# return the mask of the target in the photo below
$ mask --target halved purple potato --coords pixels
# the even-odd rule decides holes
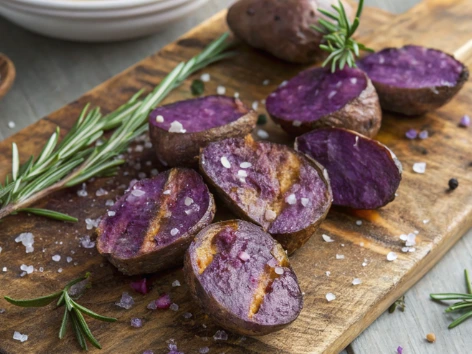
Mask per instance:
[[[328,126],[341,127],[359,132],[364,135],[371,137],[375,136],[380,128],[382,116],[377,94],[369,78],[359,69],[346,67],[333,73],[325,68],[316,68],[303,71],[287,82],[279,86],[280,87],[266,98],[266,108],[272,119],[290,134],[296,136],[315,129]]]
[[[288,146],[254,140],[249,135],[245,138],[233,138],[211,143],[200,153],[200,170],[207,180],[235,214],[242,218],[257,224],[279,241],[289,254],[302,246],[315,232],[326,216],[332,201],[332,195],[327,175],[322,167],[315,162],[308,159]]]
[[[376,89],[380,100],[381,107],[386,110],[407,115],[420,115],[438,108],[447,103],[462,87],[467,80],[469,75],[467,67],[452,56],[438,50],[413,45],[409,45],[401,48],[386,48],[379,52],[371,54],[359,60],[357,64],[360,69],[366,72]]]
[[[193,298],[214,321],[224,328],[242,335],[262,335],[277,331],[288,325],[297,318],[303,306],[303,297],[295,274],[290,266],[288,258],[281,245],[259,227],[248,222],[237,220],[231,220],[213,224],[205,228],[197,235],[186,253],[184,267],[184,274]]]
[[[213,197],[200,175],[193,170],[176,168],[161,173],[152,179],[144,179],[135,184],[110,208],[101,221],[97,230],[97,250],[122,272],[129,275],[150,273],[181,264],[186,250],[196,234],[213,220],[215,209]]]
[[[236,36],[251,46],[266,51],[277,57],[290,62],[301,63],[307,63],[315,61],[326,55],[319,47],[323,40],[323,34],[312,29],[310,25],[317,25],[320,18],[329,21],[333,21],[319,12],[319,8],[329,11],[334,11],[330,5],[338,5],[338,0],[286,0],[282,1],[276,0],[239,0],[229,8],[227,16],[227,23]],[[342,1],[348,17],[352,19],[354,11],[348,2]]]
[[[390,149],[377,141],[370,139],[355,132],[338,128],[324,128],[307,133],[297,138],[295,144],[295,149],[316,160],[325,167],[329,174],[333,195],[333,204],[358,209],[375,209],[383,206],[394,200],[396,191],[401,181],[402,165]]]
[[[182,101],[159,107],[152,111],[149,118],[150,136],[158,158],[164,166],[196,165],[200,149],[210,142],[232,137],[242,137],[250,133],[256,125],[257,117],[256,113],[245,106],[239,99],[223,96],[209,96],[200,98]]]

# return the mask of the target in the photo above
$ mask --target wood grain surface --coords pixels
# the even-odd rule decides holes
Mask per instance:
[[[92,322],[91,326],[107,352],[140,352],[146,348],[165,353],[166,341],[173,337],[183,352],[194,352],[207,345],[214,351],[227,353],[272,352],[289,353],[338,352],[369,324],[397,297],[416,281],[457,239],[470,226],[472,190],[467,149],[471,142],[470,132],[456,127],[460,116],[470,108],[466,99],[472,88],[467,84],[461,94],[451,103],[433,114],[413,120],[386,115],[379,139],[393,148],[404,165],[405,173],[397,201],[377,212],[354,214],[345,210],[333,210],[320,232],[291,259],[305,293],[305,309],[294,324],[282,332],[259,338],[242,338],[230,334],[228,342],[214,342],[211,337],[217,329],[189,300],[185,287],[171,288],[172,280],[183,279],[180,270],[152,276],[154,290],[146,296],[133,294],[137,305],[128,311],[118,309],[113,303],[119,299],[122,291],[129,291],[129,279],[118,274],[116,270],[97,255],[94,249],[82,249],[78,247],[80,237],[91,233],[85,229],[84,218],[96,218],[105,212],[105,201],[120,193],[121,184],[128,182],[136,171],[132,166],[136,160],[153,161],[152,153],[131,154],[127,174],[112,180],[99,180],[88,184],[89,198],[78,198],[75,190],[59,193],[42,204],[54,209],[70,212],[81,219],[78,225],[56,223],[33,217],[15,216],[2,223],[0,234],[3,249],[2,258],[9,269],[2,277],[1,295],[24,296],[47,293],[86,270],[94,272],[95,288],[82,298],[84,304],[99,312],[119,317],[120,322],[112,325]],[[89,101],[111,110],[140,87],[152,87],[179,60],[187,59],[206,43],[225,30],[221,16],[192,31],[189,35],[116,78],[110,80],[72,104],[51,115],[0,145],[0,176],[8,170],[9,145],[12,140],[23,143],[22,157],[35,152],[56,124],[66,129],[70,127],[83,104]],[[285,64],[241,46],[241,56],[208,69],[213,78],[205,93],[214,93],[218,84],[224,85],[230,95],[237,91],[247,103],[262,99],[282,81],[302,68]],[[74,347],[73,338],[68,336],[62,343],[55,340],[61,314],[50,309],[20,309],[5,305],[8,321],[0,330],[0,348],[9,354],[21,351],[59,353]],[[395,41],[400,45],[403,23],[420,28],[414,42],[433,46],[436,38],[407,16],[390,26],[384,24],[388,16],[379,12],[365,12],[363,37],[370,38],[369,29],[377,29],[369,42],[378,49]],[[448,12],[449,23],[442,23],[444,31],[457,26],[458,19],[467,11],[472,14],[470,1],[424,3],[412,13],[438,19],[443,12]],[[390,250],[400,251],[402,244],[398,235],[418,229],[421,241],[415,253],[400,256],[394,263],[387,262],[385,256]],[[149,312],[144,306],[163,291],[171,292],[173,301],[180,305],[179,311]],[[35,253],[25,255],[23,246],[14,243],[15,235],[31,230],[35,235]],[[424,141],[406,141],[402,136],[413,125],[430,130],[431,138]],[[36,272],[23,278],[19,277],[19,266],[23,263],[45,268],[44,272]],[[264,129],[270,132],[270,141],[288,141],[287,137],[273,125],[268,124]],[[428,163],[427,175],[414,175],[411,170],[412,162],[424,161]],[[453,174],[461,180],[460,190],[446,194],[447,180]],[[14,329],[30,335],[30,341],[21,344],[10,339]],[[188,83],[169,97],[168,102],[189,97]],[[146,322],[142,329],[134,330],[129,327],[130,317],[143,317]],[[456,42],[465,41],[471,25],[462,23],[461,32],[455,34]],[[337,241],[329,244],[322,241],[320,236],[324,231]],[[95,191],[101,186],[110,192],[107,196],[95,197]],[[334,292],[338,299],[328,304],[325,299],[326,292]],[[56,263],[50,259],[53,254],[62,254],[63,261]],[[355,287],[350,284],[356,276],[364,282]],[[181,316],[185,312],[191,312],[194,316],[188,321]],[[76,258],[69,264],[64,261],[66,254]],[[336,260],[335,254],[345,254],[345,260]],[[452,52],[458,49],[451,45],[443,49]],[[262,86],[264,79],[272,80],[269,86]],[[355,225],[358,219],[364,220],[362,226]],[[422,224],[425,219],[432,220],[427,224]],[[361,266],[366,258],[367,267]]]

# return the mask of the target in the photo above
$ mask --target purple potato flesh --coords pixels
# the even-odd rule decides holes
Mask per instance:
[[[212,221],[215,211],[213,198],[200,175],[195,171],[188,169],[172,169],[157,175],[154,179],[145,179],[136,183],[113,205],[102,219],[97,230],[97,247],[99,252],[106,257],[122,272],[130,275],[155,272],[159,270],[177,265],[182,262],[185,251],[195,235]]]
[[[218,194],[236,214],[263,227],[269,233],[275,237],[290,254],[303,245],[315,231],[328,212],[332,198],[329,182],[323,172],[322,168],[287,146],[266,142],[256,142],[249,136],[245,138],[234,138],[212,143],[202,150],[200,157],[200,169],[211,185],[215,187]]]
[[[298,135],[323,126],[336,126],[354,130],[371,137],[376,135],[380,127],[381,119],[381,113],[377,95],[369,79],[361,70],[346,67],[333,73],[325,68],[317,68],[305,70],[284,84],[280,85],[278,89],[269,95],[266,100],[266,109],[276,123],[280,124],[282,128],[292,135]]]
[[[401,48],[387,48],[367,56],[358,61],[358,67],[368,75],[376,89],[383,109],[408,115],[419,115],[438,108],[448,102],[462,87],[468,77],[468,70],[464,65],[453,57],[439,50],[412,45],[408,45]]]
[[[242,137],[250,133],[256,124],[257,117],[256,113],[248,108],[239,99],[223,96],[208,96],[200,98],[187,100],[159,107],[152,111],[149,117],[150,135],[157,155],[162,164],[166,166],[193,165],[197,163],[196,158],[199,154],[199,150],[210,142],[230,137]]]
[[[187,251],[185,262],[184,271],[191,293],[196,301],[211,318],[224,328],[243,335],[262,335],[282,329],[297,318],[303,306],[303,299],[297,278],[281,245],[259,227],[248,222],[236,220],[231,220],[210,225],[199,233]]]
[[[400,183],[402,171],[401,163],[387,147],[376,141],[351,131],[338,128],[324,128],[304,134],[296,139],[295,148],[299,151],[316,160],[327,169],[331,184],[333,195],[333,204],[358,209],[375,209],[383,206],[394,200],[396,191]]]

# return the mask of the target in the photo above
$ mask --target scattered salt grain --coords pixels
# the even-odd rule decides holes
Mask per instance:
[[[210,74],[208,73],[203,73],[200,78],[201,80],[201,81],[205,82],[209,82],[211,78]]]
[[[389,261],[393,261],[397,259],[398,257],[398,255],[394,252],[389,252],[387,255],[387,260]]]
[[[96,196],[99,197],[105,195],[109,194],[108,193],[105,189],[101,188],[99,188],[96,192]]]
[[[58,271],[58,273],[62,273],[63,269],[61,268],[59,268]]]
[[[145,191],[137,189],[133,189],[131,193],[133,196],[140,197],[144,195],[145,195]]]
[[[56,262],[59,262],[61,260],[61,256],[59,255],[54,255],[53,257],[52,255],[52,260]]]
[[[178,234],[179,232],[180,231],[176,228],[173,228],[170,232],[171,235],[174,236]]]
[[[464,115],[461,119],[459,125],[461,127],[466,128],[470,126],[471,122],[471,120],[469,116],[468,115]]]
[[[328,95],[328,99],[330,99],[334,97],[337,93],[337,91],[331,91]]]
[[[24,264],[23,263],[20,267],[21,270],[25,272],[25,274],[29,274],[33,273],[34,269],[33,265],[28,266]]]
[[[262,139],[266,139],[270,136],[269,135],[265,130],[260,129],[257,131],[257,135]]]
[[[5,309],[1,308],[0,309],[0,314],[3,314],[7,311]]]
[[[309,204],[309,199],[307,198],[301,198],[301,203],[303,207],[307,207]]]
[[[254,101],[252,104],[252,108],[253,110],[257,110],[259,105],[258,101]]]
[[[218,340],[227,340],[228,338],[228,334],[223,330],[218,330],[214,335],[213,337],[215,341]]]
[[[7,272],[7,267],[3,267],[2,271],[5,272]]]
[[[235,92],[234,94],[234,98],[238,99],[240,95],[239,92]]]
[[[329,235],[323,234],[322,233],[322,237],[324,241],[330,243],[330,242],[334,242],[334,241]]]
[[[8,126],[10,129],[14,129],[16,125],[15,122],[11,121],[8,122]]]
[[[356,225],[361,226],[362,225],[362,221],[361,220],[357,220],[356,223]]]
[[[134,305],[134,301],[133,297],[128,294],[127,292],[123,292],[120,301],[115,303],[116,306],[123,308],[128,310],[129,309]]]
[[[33,248],[34,241],[34,237],[32,233],[28,232],[26,233],[22,233],[15,238],[15,242],[17,243],[21,242],[26,249],[26,253],[30,253],[34,251],[34,246]],[[1,253],[1,249],[0,247],[0,251]]]
[[[170,190],[166,190],[162,193],[165,195],[170,195],[171,193],[171,191]]]
[[[155,176],[159,173],[157,169],[152,169],[151,171],[151,175],[154,176]]]
[[[286,80],[284,80],[280,85],[280,87],[283,87],[287,85],[288,81]]]
[[[189,319],[193,316],[192,313],[188,312],[186,312],[182,315],[185,319]]]
[[[19,342],[24,342],[28,340],[28,335],[23,334],[19,333],[21,332],[15,331],[13,335],[13,339],[16,340],[21,341]]]
[[[248,168],[252,167],[252,164],[248,162],[242,162],[241,164],[240,162],[240,167],[243,168]]]
[[[296,194],[291,194],[285,198],[285,200],[288,204],[292,205],[296,204],[297,200],[296,196],[294,195]]]
[[[341,254],[336,254],[336,259],[339,260],[345,259],[345,256]]]
[[[143,354],[153,354],[155,353],[151,350],[147,350],[142,353]]]
[[[360,247],[364,247],[364,242],[360,242],[359,245]]]
[[[275,220],[275,219],[277,215],[273,210],[267,209],[265,213],[265,218],[267,221],[271,221]]]
[[[114,205],[114,201],[110,199],[106,201],[105,205],[108,206],[113,206]]]
[[[173,280],[172,287],[180,287],[181,285],[180,281],[179,280],[175,280],[174,282]]]
[[[361,279],[357,278],[356,278],[352,281],[352,285],[358,285],[362,283]]]
[[[156,115],[156,119],[155,117],[157,123],[163,123],[165,121],[163,116],[162,115],[158,115],[157,117]]]
[[[140,328],[143,326],[143,322],[142,319],[138,318],[132,318],[131,321],[131,326],[135,328]]]
[[[220,159],[222,165],[224,165],[222,166],[228,169],[231,168],[231,164],[227,158],[228,157],[224,156]]]
[[[427,224],[431,221],[429,219],[425,219],[424,221],[423,219],[423,224]]]
[[[186,131],[181,123],[177,121],[173,121],[170,126],[169,130],[168,131],[172,133],[185,133]]]
[[[421,131],[418,135],[419,138],[423,140],[428,138],[429,136],[429,134],[427,130],[422,130],[424,131]]]
[[[205,354],[209,353],[210,350],[209,347],[203,347],[199,349],[199,354]]]
[[[413,167],[413,171],[419,174],[421,174],[425,173],[426,167],[426,163],[424,162],[417,162],[419,163],[414,163]]]
[[[66,258],[67,263],[68,263],[72,262],[73,258],[69,256]]]
[[[80,197],[86,197],[88,194],[86,189],[86,185],[84,182],[81,189],[77,191],[77,195]]]
[[[326,295],[326,299],[329,303],[330,302],[336,299],[336,296],[332,293],[327,293]]]
[[[417,130],[413,129],[409,129],[405,134],[405,136],[409,139],[413,140],[414,139],[418,136]]]
[[[328,277],[332,274],[331,273],[330,271],[326,271],[325,275],[326,273],[326,277],[327,275]]]
[[[261,83],[265,86],[269,85],[270,81],[270,80],[267,79],[265,80]]]
[[[357,82],[357,78],[351,78],[350,80],[351,84],[355,85]]]
[[[284,273],[284,269],[281,267],[275,267],[275,270],[274,270],[276,274],[281,275]]]
[[[247,252],[243,251],[241,251],[238,256],[238,258],[245,262],[246,261],[247,261],[251,258],[249,254]]]
[[[226,92],[226,88],[223,86],[219,85],[217,88],[217,94],[220,95],[224,95]]]
[[[138,173],[138,178],[141,179],[145,179],[146,177],[146,173],[142,172]]]
[[[169,307],[170,309],[174,311],[178,311],[179,307],[180,306],[174,303],[172,303]]]
[[[190,206],[194,201],[192,198],[188,197],[186,197],[184,201],[184,203],[186,206]]]
[[[405,246],[409,246],[408,247],[416,245],[416,235],[415,233],[411,233],[407,235],[407,239],[405,241]]]
[[[96,247],[95,246],[95,242],[90,240],[90,236],[87,235],[81,238],[80,237],[80,242],[82,246],[83,247],[88,249]]]

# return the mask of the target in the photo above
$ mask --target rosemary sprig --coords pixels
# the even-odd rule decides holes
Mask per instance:
[[[73,280],[66,285],[63,290],[56,292],[52,294],[36,298],[20,300],[5,296],[5,300],[14,305],[22,307],[45,307],[57,299],[56,308],[65,305],[65,308],[59,332],[59,338],[64,339],[66,332],[68,323],[70,323],[76,335],[77,340],[82,349],[87,350],[87,339],[94,347],[101,349],[101,345],[93,335],[86,322],[83,314],[98,320],[108,322],[114,322],[118,319],[100,315],[79,304],[76,302],[83,292],[79,290],[78,294],[72,295],[70,291],[72,286],[84,281],[88,281],[91,273],[87,273],[85,276]]]
[[[444,311],[447,313],[461,311],[463,314],[451,323],[447,328],[451,329],[459,325],[472,316],[472,285],[470,279],[469,273],[466,268],[464,271],[467,293],[446,293],[430,294],[430,297],[434,300],[439,301],[458,300],[462,300],[450,306]],[[466,313],[463,313],[465,309]]]
[[[87,104],[74,125],[59,144],[60,128],[52,135],[36,159],[32,155],[25,164],[20,164],[19,152],[16,144],[12,143],[12,171],[6,178],[4,185],[0,184],[0,219],[16,211],[23,211],[30,205],[53,192],[82,183],[92,177],[112,176],[117,173],[117,167],[126,161],[116,157],[124,151],[132,140],[146,131],[148,127],[147,119],[149,112],[165,98],[171,90],[177,87],[192,74],[210,64],[234,55],[226,51],[230,45],[227,41],[228,32],[210,44],[199,54],[188,61],[179,63],[151,93],[140,101],[141,90],[126,103],[110,114],[102,116],[98,107],[90,110]],[[42,211],[38,208],[25,211],[66,221],[74,221],[71,217],[52,211]],[[96,141],[103,136],[104,131],[117,128],[102,145],[95,146]]]
[[[360,23],[360,17],[362,12],[364,1],[360,0],[358,6],[354,21],[351,23],[345,11],[345,9],[341,1],[338,1],[338,6],[332,5],[335,13],[322,9],[317,9],[332,21],[324,19],[319,19],[319,26],[312,26],[312,28],[323,34],[323,38],[326,44],[321,44],[320,48],[330,53],[326,60],[322,64],[323,67],[331,63],[331,70],[335,73],[337,66],[341,71],[346,64],[350,67],[356,67],[355,59],[359,54],[359,50],[373,52],[373,50],[358,42],[352,38]]]
[[[394,311],[398,308],[402,312],[406,311],[405,310],[406,305],[405,302],[405,295],[403,295],[398,299],[389,307],[388,312],[391,313],[396,312]]]

